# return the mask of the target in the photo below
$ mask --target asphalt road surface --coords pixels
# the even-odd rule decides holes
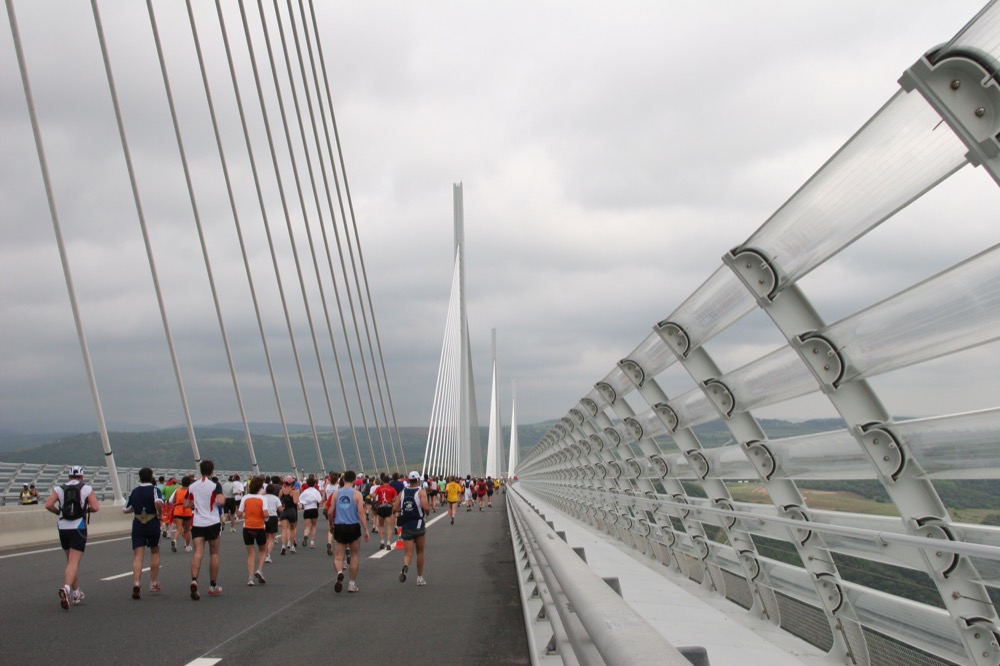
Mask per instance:
[[[504,496],[496,495],[493,509],[482,512],[459,510],[455,525],[450,525],[443,509],[431,515],[427,539],[426,586],[416,587],[415,557],[405,584],[398,581],[403,550],[378,551],[378,534],[363,545],[357,594],[334,593],[335,573],[323,541],[314,549],[299,547],[296,555],[278,556],[263,569],[267,584],[247,587],[246,552],[239,528],[222,536],[219,596],[208,596],[207,553],[202,566],[200,602],[189,598],[190,553],[172,553],[165,539],[161,551],[160,594],[150,593],[148,571],[143,574],[142,599],[131,599],[131,544],[128,536],[90,539],[81,567],[79,583],[87,598],[67,611],[60,607],[58,594],[66,561],[53,524],[53,545],[0,551],[0,663],[143,664],[191,664],[336,663],[340,658],[371,665],[402,663],[530,664]],[[328,523],[321,517],[318,527],[324,540]]]

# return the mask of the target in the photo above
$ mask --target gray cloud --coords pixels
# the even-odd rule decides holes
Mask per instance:
[[[776,1],[689,6],[672,3],[317,3],[338,123],[395,409],[401,425],[424,424],[429,417],[452,272],[451,183],[464,181],[468,304],[481,415],[488,414],[490,329],[497,327],[503,410],[509,413],[511,380],[517,379],[519,419],[531,422],[560,416],[716,269],[722,254],[745,239],[894,93],[898,76],[926,50],[951,37],[980,7],[975,1],[915,5],[910,2],[812,4]],[[106,413],[111,420],[169,426],[183,421],[88,6],[64,3],[57,15],[34,3],[17,4],[59,208]],[[0,170],[0,429],[94,428],[94,419],[8,33],[0,34],[0,128],[5,154]],[[194,418],[199,424],[239,419],[143,6],[101,3],[154,252]],[[832,321],[994,243],[995,188],[982,172],[969,168],[873,233],[900,250],[886,257],[862,242],[802,282],[825,317]],[[277,415],[182,3],[156,3],[199,206],[242,389],[253,421],[276,420]],[[289,419],[302,422],[305,412],[239,124],[210,2],[197,10],[222,132],[266,329]],[[264,144],[255,143],[279,261],[317,421],[328,422],[288,237]],[[338,411],[343,403],[285,148],[278,149],[323,360]],[[752,317],[733,339],[720,339],[719,361],[734,367],[779,343],[764,317]],[[931,408],[892,383],[881,387],[892,407],[910,413]],[[319,257],[338,348],[345,349],[325,255]],[[929,365],[908,377],[923,384],[942,381]],[[804,399],[801,414],[827,415],[828,406]],[[237,42],[239,14],[227,3],[227,22]],[[254,136],[261,137],[259,110],[247,110]],[[956,359],[974,377],[982,359]],[[948,233],[947,219],[964,219],[963,234]],[[320,240],[311,195],[304,210]],[[243,73],[239,84],[252,96],[252,79]],[[684,391],[684,377],[663,382]],[[279,121],[270,95],[268,112]]]

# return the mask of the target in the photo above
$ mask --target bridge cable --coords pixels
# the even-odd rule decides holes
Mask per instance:
[[[263,5],[258,1],[258,7],[268,60],[280,113],[282,127],[289,156],[298,200],[302,215],[319,294],[319,300],[322,307],[335,358],[336,360],[336,348],[333,331],[316,253],[316,249],[312,233],[287,115],[280,86],[280,82],[275,62],[274,53]],[[307,311],[313,336],[314,347],[331,423],[335,443],[337,447],[342,467],[346,465],[341,445],[337,422],[334,412],[323,366],[317,337],[313,325],[313,321],[307,305]],[[289,79],[300,131],[303,138],[303,148],[314,195],[316,190],[308,148],[304,140],[301,114],[293,81]],[[299,278],[304,300],[306,297],[305,283],[299,268]],[[289,234],[294,244],[294,239],[289,218]],[[322,226],[322,211],[317,208],[318,215]],[[280,28],[281,22],[279,14],[276,19]],[[299,263],[295,253],[297,268]],[[340,366],[337,360],[338,372]]]
[[[146,0],[147,9],[174,131],[183,168],[185,181],[205,265],[207,275],[225,351],[235,394],[244,430],[247,448],[254,473],[260,472],[255,454],[246,411],[242,396],[222,311],[204,231],[192,181],[191,172],[181,132],[157,22],[151,0]]]
[[[125,131],[122,113],[118,97],[97,0],[91,0],[91,5],[113,106],[124,157],[143,240],[168,348],[170,355],[189,437],[196,465],[201,462],[201,458],[175,347],[157,271],[150,238],[140,195],[135,171]]]
[[[294,83],[294,77],[279,5],[275,0],[274,10],[277,17],[280,37],[288,76],[296,109],[299,119],[299,128],[309,170],[310,180],[312,184],[315,204],[320,216],[319,223],[331,279],[334,286],[334,292],[352,374],[365,431],[369,431],[356,370],[354,364],[350,338],[348,334],[344,311],[330,247],[329,239],[323,220],[322,207],[309,154],[302,114]],[[308,85],[302,65],[301,52],[299,52],[299,68],[302,73],[303,91],[306,98],[305,105],[309,112],[314,140],[317,146],[316,156],[319,161],[321,174],[329,203],[329,187],[321,147],[319,143]],[[341,365],[338,356],[337,365],[351,432],[352,439],[358,449],[357,435],[352,412],[348,402],[347,393]],[[290,16],[290,20],[294,30],[294,18]],[[363,465],[359,453],[358,465]],[[332,206],[329,214],[334,217]]]
[[[255,283],[253,277],[241,221],[236,204],[235,195],[221,136],[213,98],[208,80],[203,53],[192,6],[192,0],[186,0],[189,21],[198,60],[209,113],[215,137],[223,175],[243,260],[245,271],[262,343],[263,349],[291,467],[293,472],[298,476],[298,472],[292,448],[285,415],[268,342]]]
[[[345,230],[345,238],[358,291],[366,333],[368,329],[368,320],[363,299],[360,299],[361,291],[361,282],[347,224],[348,216],[344,208],[344,196],[341,192],[340,181],[336,168],[332,163],[334,152],[321,95],[319,96],[319,105],[327,148],[331,157],[331,163],[334,179],[334,183],[338,198],[338,203]],[[346,169],[334,113],[328,78],[320,40],[315,39],[318,56],[318,61],[322,71],[324,86],[320,89],[318,75],[314,61],[312,66],[314,79],[318,90],[325,93],[326,101],[330,111],[330,120],[329,125],[333,130],[335,136],[341,171],[344,175],[344,186],[351,219],[354,220],[353,204],[350,197],[350,193],[346,176]],[[359,346],[361,345],[360,332],[352,296],[348,290],[351,311],[358,337]],[[364,267],[356,221],[353,221],[353,228],[358,247],[358,256],[363,269]],[[314,33],[318,35],[318,31],[314,12],[310,3]],[[365,290],[368,295],[368,303],[371,308],[370,288],[368,288],[367,277],[365,277]],[[343,252],[340,245],[339,234],[335,234],[337,239],[339,251],[343,262]],[[367,363],[363,367],[370,391],[370,382],[367,371]],[[371,349],[371,336],[368,332],[369,348]],[[398,438],[398,426],[396,426],[397,440]],[[371,318],[374,323],[374,310]],[[376,380],[378,380],[377,367],[376,368]],[[312,52],[310,48],[310,57],[312,60]],[[382,366],[384,370],[384,359]],[[381,438],[380,429],[378,433]]]
[[[26,64],[20,33],[12,0],[5,0],[6,7],[25,97],[51,219],[53,226],[78,338],[97,418],[99,433],[116,501],[124,496],[108,434],[106,423],[83,322],[77,299],[66,246],[54,195],[52,183]]]
[[[360,265],[369,310],[371,314],[371,331],[369,331],[367,318],[364,319],[369,348],[377,350],[380,364],[375,368],[376,382],[390,440],[394,431],[401,461],[404,470],[406,465],[396,417],[377,325],[366,268],[351,195],[344,158],[335,116],[325,62],[312,0],[308,1],[319,63],[322,70],[325,94],[330,110],[330,118],[336,140],[337,149],[348,207],[357,245],[358,260]],[[378,371],[380,366],[385,382],[385,396],[384,396]],[[305,12],[302,0],[298,0],[304,26],[305,24]],[[387,396],[392,424],[391,430],[385,402]],[[310,48],[310,58],[315,76],[316,69]],[[374,333],[375,345],[372,345],[372,333]],[[341,212],[347,225],[341,203]],[[319,89],[319,80],[315,84]],[[357,271],[355,267],[355,275],[357,279]],[[321,102],[320,106],[321,112],[323,108]],[[308,41],[308,32],[305,33]]]

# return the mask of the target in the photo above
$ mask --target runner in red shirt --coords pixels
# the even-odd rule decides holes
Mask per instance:
[[[487,487],[485,479],[479,478],[476,483],[475,489],[476,495],[478,496],[479,510],[481,513],[484,509],[487,492]]]
[[[381,474],[381,483],[372,493],[374,500],[374,506],[377,514],[378,532],[380,536],[380,549],[390,549],[389,539],[392,529],[393,503],[398,493],[389,483],[389,477],[385,474]]]

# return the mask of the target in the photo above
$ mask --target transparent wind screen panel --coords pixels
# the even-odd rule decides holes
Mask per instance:
[[[719,414],[711,402],[700,388],[696,388],[668,401],[668,405],[674,412],[678,419],[678,427],[689,427],[718,418]]]
[[[709,339],[754,309],[756,305],[754,298],[742,283],[727,266],[721,266],[664,321],[676,324],[683,329],[689,340],[689,349],[696,349]]]
[[[965,164],[967,148],[951,131],[939,131],[940,118],[919,95],[900,91],[796,193],[741,246],[758,249],[778,265],[782,284],[793,282]]]
[[[767,445],[775,462],[776,470],[774,474],[780,478],[795,479],[818,479],[839,480],[876,479],[875,469],[852,435],[845,430],[837,431],[770,441]]]
[[[652,333],[631,353],[626,357],[637,363],[643,370],[647,379],[652,377],[661,372],[676,361],[676,357],[658,334]]]
[[[986,251],[898,294],[823,329],[819,332],[841,350],[844,366],[841,382],[861,379],[979,345],[997,338],[1000,330],[1000,245]]]
[[[892,425],[890,429],[907,446],[927,477],[953,479],[994,479],[1000,476],[1000,408],[950,416],[900,422]]]
[[[635,414],[634,418],[640,424],[643,429],[643,436],[649,438],[660,436],[669,435],[669,432],[657,414],[651,409]]]
[[[704,449],[701,453],[709,463],[710,472],[708,477],[730,480],[758,479],[758,475],[755,467],[751,464],[742,448],[734,445],[711,449]]]
[[[1000,57],[1000,5],[991,2],[940,51],[945,52],[957,48],[969,48],[984,51],[996,59]]]
[[[811,605],[818,605],[818,595],[809,573],[805,569],[779,562],[775,560],[760,559],[761,568],[766,571],[770,582],[773,589]]]
[[[950,614],[946,611],[841,581],[842,592],[852,605],[861,623],[912,645],[933,647],[950,654],[964,654],[964,647]]]
[[[622,399],[627,394],[634,390],[634,386],[627,376],[623,373],[621,369],[616,366],[602,381],[613,388],[618,399]]]
[[[814,377],[794,350],[786,346],[779,349],[723,376],[720,381],[728,387],[733,395],[739,411],[750,411],[757,407],[780,403],[818,390],[818,385]]]

